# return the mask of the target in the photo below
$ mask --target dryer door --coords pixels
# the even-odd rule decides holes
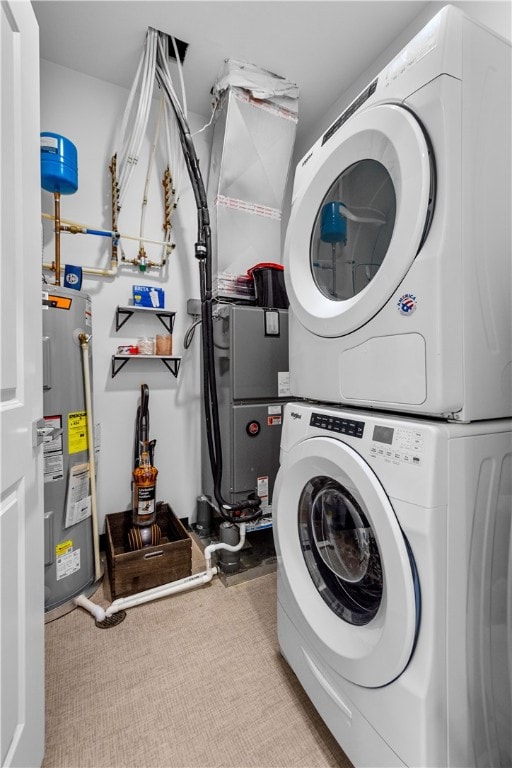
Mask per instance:
[[[408,546],[389,500],[373,471],[357,453],[343,442],[330,438],[316,437],[305,440],[292,448],[280,468],[274,491],[274,529],[281,573],[308,625],[336,658],[336,669],[347,679],[362,686],[375,687],[386,685],[402,673],[411,657],[419,624],[419,593],[415,567]]]
[[[406,274],[427,234],[434,208],[435,174],[433,156],[423,129],[409,109],[388,104],[371,107],[353,116],[311,156],[310,181],[293,203],[285,245],[285,277],[291,307],[303,325],[316,335],[332,337],[345,335],[364,325],[383,307]]]

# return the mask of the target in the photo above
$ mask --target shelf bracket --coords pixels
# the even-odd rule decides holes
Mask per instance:
[[[120,358],[114,355],[113,354],[111,364],[111,377],[114,378],[122,369],[126,365],[130,358]]]
[[[155,308],[145,308],[137,306],[131,307],[118,306],[116,309],[116,331],[119,331],[132,316],[136,312],[151,314],[158,318],[168,333],[172,335],[174,324],[175,312],[163,310],[159,310]]]
[[[122,307],[117,307],[116,314],[116,331],[119,331],[120,329],[128,320],[133,314],[132,310]]]
[[[177,378],[180,366],[180,359],[176,358],[162,358],[162,361],[169,371],[173,374],[175,378]]]
[[[124,367],[130,360],[137,359],[141,360],[156,359],[160,359],[164,364],[172,375],[177,378],[181,362],[181,358],[177,357],[135,355],[129,356],[112,355],[111,368],[111,377],[114,378]]]
[[[156,315],[161,322],[168,333],[172,335],[174,323],[174,317],[175,317],[174,313],[170,314],[170,313],[161,314],[157,312]]]

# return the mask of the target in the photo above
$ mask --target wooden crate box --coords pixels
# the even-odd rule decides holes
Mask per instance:
[[[167,504],[160,502],[157,505],[156,521],[162,531],[162,538],[159,546],[149,546],[137,551],[130,551],[128,541],[128,532],[132,525],[132,514],[131,510],[106,515],[106,535],[107,559],[112,599],[135,594],[191,575],[192,543],[186,529]]]

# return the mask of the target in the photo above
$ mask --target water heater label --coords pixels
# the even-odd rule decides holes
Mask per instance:
[[[44,482],[54,482],[63,479],[63,461],[62,424],[62,418],[60,415],[44,416],[45,427],[51,430],[60,430],[60,434],[53,438],[51,431],[44,439],[43,448]]]
[[[68,485],[66,514],[65,525],[66,528],[76,524],[87,518],[91,515],[91,497],[89,493],[89,463],[84,463],[70,467]]]
[[[82,451],[86,451],[88,446],[87,437],[87,421],[86,412],[76,412],[68,414],[68,450],[69,454],[74,454]]]
[[[73,541],[67,541],[56,544],[56,577],[57,581],[67,577],[80,570],[80,549],[73,550]]]

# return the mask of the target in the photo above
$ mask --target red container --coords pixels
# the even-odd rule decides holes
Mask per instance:
[[[283,265],[275,263],[260,263],[248,269],[247,274],[253,279],[255,287],[256,301],[257,305],[262,307],[287,309],[289,305],[284,279],[284,269]]]

